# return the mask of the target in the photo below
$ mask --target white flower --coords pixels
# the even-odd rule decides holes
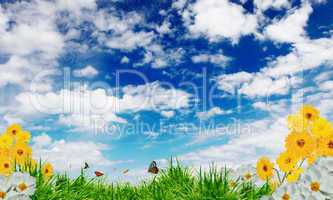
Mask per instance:
[[[251,182],[255,183],[259,182],[259,179],[257,175],[256,174],[256,168],[252,165],[243,165],[236,169],[236,177],[237,177],[241,180],[247,182]]]
[[[269,199],[276,200],[294,200],[292,199],[301,200],[309,200],[301,193],[302,187],[303,186],[297,183],[291,184],[285,183],[281,186],[273,193],[271,198]]]
[[[319,158],[315,164],[317,166],[321,168],[325,168],[327,170],[333,175],[333,157],[322,157],[320,158]]]
[[[36,189],[36,183],[35,178],[31,177],[28,173],[24,173],[16,172],[18,173],[14,173],[11,178],[11,182],[14,187],[16,192],[17,192],[17,197],[23,197],[18,199],[22,199],[25,195],[26,196],[28,197],[33,195]]]
[[[8,198],[8,195],[11,189],[11,186],[9,182],[7,177],[1,176],[0,179],[0,200],[3,200]]]
[[[264,196],[259,200],[273,200],[275,199],[271,196]]]
[[[14,200],[16,198],[11,198],[13,197],[17,194],[14,190],[14,187],[12,186],[11,179],[8,177],[0,176],[0,200],[10,200],[10,199]]]
[[[333,177],[329,172],[326,167],[321,167],[318,165],[314,165],[308,169],[304,175],[301,180],[301,182],[304,186],[303,188],[303,192],[307,197],[307,199],[316,200],[321,200],[332,199],[333,197]]]

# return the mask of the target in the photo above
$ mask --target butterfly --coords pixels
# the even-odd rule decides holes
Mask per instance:
[[[154,160],[150,165],[148,171],[150,173],[154,174],[158,174],[159,170],[158,166],[157,168],[157,164]]]
[[[96,178],[97,177],[99,177],[104,175],[104,173],[97,171],[95,171]]]
[[[127,169],[123,171],[123,174],[127,174],[129,171],[129,169]]]
[[[84,169],[88,169],[89,167],[88,163],[86,161],[85,164]]]

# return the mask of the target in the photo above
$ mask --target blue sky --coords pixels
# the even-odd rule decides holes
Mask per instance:
[[[261,155],[275,156],[282,149],[283,139],[287,133],[285,118],[288,114],[297,110],[302,103],[312,104],[321,109],[323,115],[331,119],[333,92],[332,68],[333,58],[333,2],[322,0],[198,0],[194,1],[180,0],[175,1],[121,0],[92,0],[16,1],[2,0],[0,10],[0,127],[3,131],[8,124],[19,122],[33,134],[34,155],[53,162],[57,170],[76,174],[85,161],[91,164],[91,170],[101,170],[109,174],[112,180],[134,181],[141,177],[147,177],[146,168],[153,159],[163,168],[171,157],[176,157],[185,164],[195,167],[205,167],[213,162],[221,166],[236,166],[247,163],[253,163]],[[121,171],[128,168],[130,173],[122,176]]]

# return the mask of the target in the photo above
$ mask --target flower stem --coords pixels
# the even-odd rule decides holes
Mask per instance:
[[[279,171],[275,168],[273,169],[276,171],[278,178],[278,179],[281,185],[282,183]]]

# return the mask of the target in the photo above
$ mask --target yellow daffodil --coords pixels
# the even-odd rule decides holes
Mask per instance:
[[[33,170],[37,168],[37,161],[33,159],[31,159],[29,163],[28,163],[30,168]]]
[[[7,157],[11,156],[10,155],[10,150],[6,148],[0,148],[0,158]]]
[[[4,134],[0,136],[0,148],[8,148],[12,147],[12,146],[14,142],[13,138],[10,136],[6,134]]]
[[[313,123],[312,132],[313,135],[318,138],[323,137],[329,137],[327,136],[333,135],[333,131],[332,124],[324,118],[320,118]]]
[[[25,143],[29,143],[30,141],[31,136],[30,132],[26,131],[24,131],[20,132],[17,136],[17,142]]]
[[[8,157],[3,157],[1,158],[0,159],[0,175],[7,176],[11,175],[14,169],[13,163],[11,159]]]
[[[53,176],[53,168],[52,164],[48,163],[47,163],[43,165],[42,168],[42,173],[45,178],[48,179]]]
[[[305,171],[301,168],[299,168],[291,170],[289,174],[287,175],[287,179],[288,183],[294,183],[298,181],[300,177],[300,175]]]
[[[17,164],[24,164],[31,159],[32,151],[32,150],[27,144],[23,143],[18,143],[13,147],[12,152],[12,154],[14,159]]]
[[[6,133],[14,138],[16,138],[16,137],[22,130],[22,129],[21,125],[17,124],[12,124],[14,125],[9,126],[7,129]]]
[[[286,143],[285,144],[287,151],[292,152],[299,158],[304,158],[310,155],[316,148],[316,142],[314,138],[310,135],[304,132],[302,133],[294,133],[296,132],[289,134],[286,139]]]
[[[276,190],[280,185],[279,181],[274,179],[271,179],[271,181],[270,179],[268,183],[270,188],[273,192],[276,191]]]
[[[309,124],[307,120],[302,116],[304,115],[297,114],[296,115],[292,115],[288,116],[287,120],[288,126],[289,129],[294,132],[303,132],[308,130]]]
[[[300,114],[303,115],[304,118],[309,121],[312,122],[316,121],[319,117],[320,113],[319,110],[318,110],[314,107],[310,105],[304,105],[300,110]]]
[[[276,161],[278,165],[281,170],[281,171],[285,172],[289,172],[290,171],[294,168],[298,161],[298,159],[296,155],[290,151],[286,151],[286,152],[281,153],[277,159],[277,161]]]
[[[319,154],[323,156],[333,156],[333,136],[329,136],[331,137],[326,137],[319,139]]]
[[[314,164],[317,160],[319,156],[318,157],[318,152],[315,152],[311,154],[307,157],[307,162],[309,166],[310,164],[310,166]]]
[[[257,175],[258,175],[260,179],[265,180],[265,181],[273,177],[274,164],[266,157],[262,157],[257,163],[257,169],[256,167]]]

